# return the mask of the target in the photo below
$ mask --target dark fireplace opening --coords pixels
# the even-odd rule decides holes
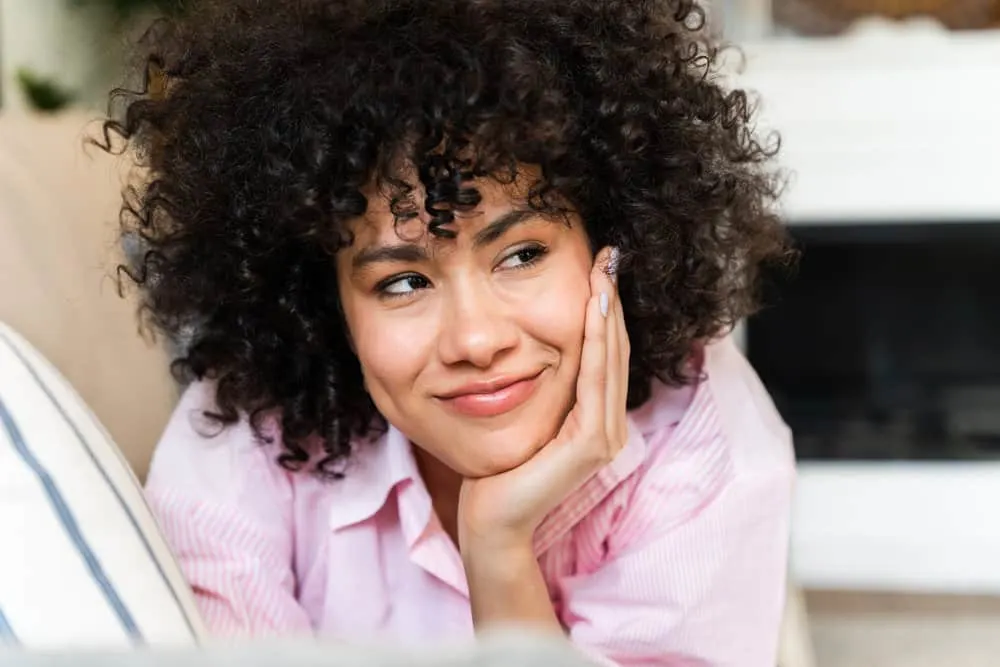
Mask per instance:
[[[747,354],[794,432],[799,459],[938,460],[976,460],[1000,458],[1000,221],[993,223],[849,224],[791,227],[803,253],[797,276],[777,287],[768,308],[747,322]]]

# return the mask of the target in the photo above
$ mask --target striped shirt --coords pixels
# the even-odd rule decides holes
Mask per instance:
[[[605,663],[621,665],[733,665],[755,667],[774,664],[782,611],[794,462],[790,434],[754,372],[729,338],[706,346],[700,383],[678,389],[656,384],[651,401],[629,414],[629,441],[617,458],[551,512],[536,532],[534,546],[556,612],[573,644]],[[257,444],[246,421],[209,435],[200,414],[212,406],[212,388],[198,383],[185,393],[157,450],[145,491],[196,594],[210,630],[225,636],[312,634],[357,642],[383,641],[412,645],[474,637],[466,579],[458,550],[437,521],[405,436],[393,429],[358,451],[344,479],[332,483],[282,470],[275,462],[274,446]]]

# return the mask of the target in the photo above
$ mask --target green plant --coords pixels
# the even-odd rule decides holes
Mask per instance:
[[[40,75],[26,68],[17,71],[17,81],[29,105],[36,110],[51,113],[64,108],[74,101],[76,97],[75,93],[58,84],[55,80]]]
[[[137,16],[145,13],[162,14],[180,13],[198,0],[68,0],[70,6],[82,9],[95,9],[105,12],[110,22],[109,29],[113,31],[119,30]],[[63,109],[77,100],[78,95],[59,83],[55,77],[45,76],[26,68],[17,71],[17,82],[27,102],[35,110],[51,113]]]

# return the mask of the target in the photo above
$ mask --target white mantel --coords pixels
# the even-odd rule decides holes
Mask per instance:
[[[837,223],[857,220],[904,222],[919,220],[1000,221],[1000,32],[949,33],[927,23],[893,28],[873,24],[841,38],[782,38],[745,45],[746,65],[738,84],[760,94],[761,128],[777,129],[783,140],[781,161],[794,175],[783,204],[790,223]]]

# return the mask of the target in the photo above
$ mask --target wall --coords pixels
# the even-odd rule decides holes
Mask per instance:
[[[88,107],[103,109],[107,92],[120,78],[123,48],[121,39],[112,32],[101,14],[93,9],[73,7],[70,0],[0,0],[0,67],[2,74],[0,93],[4,110],[25,110],[26,106],[16,81],[16,71],[24,66],[41,75],[56,76],[59,83],[79,92],[81,102]]]

